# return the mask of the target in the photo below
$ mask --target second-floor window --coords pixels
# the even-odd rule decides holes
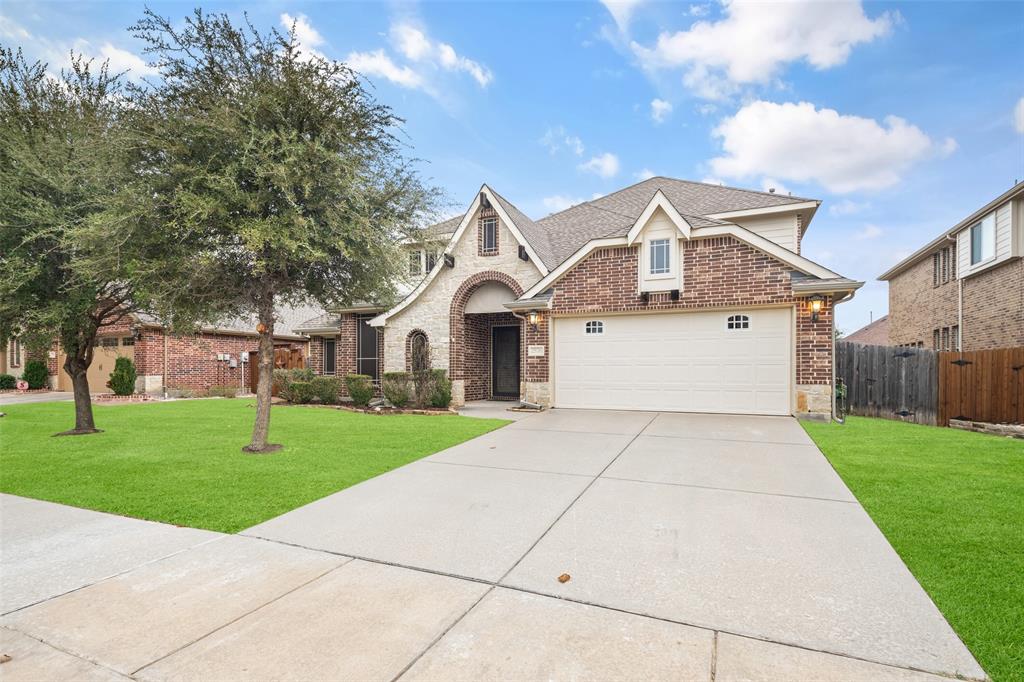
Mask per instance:
[[[409,253],[409,275],[416,276],[422,274],[422,251],[418,250],[414,250]]]
[[[956,280],[956,246],[950,245],[933,254],[933,286],[937,286]]]
[[[482,241],[481,252],[484,254],[496,254],[498,251],[497,218],[487,218],[482,221],[481,237]]]
[[[656,275],[667,274],[671,272],[670,249],[670,239],[654,239],[649,242],[650,255],[649,268],[649,274]]]
[[[970,263],[975,265],[991,259],[995,256],[995,214],[990,214],[970,228]]]

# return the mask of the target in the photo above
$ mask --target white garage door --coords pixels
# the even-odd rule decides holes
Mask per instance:
[[[554,404],[559,407],[790,415],[792,364],[791,308],[742,311],[673,313],[562,318],[554,319]]]

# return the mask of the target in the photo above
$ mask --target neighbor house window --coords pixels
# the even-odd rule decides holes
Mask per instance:
[[[960,333],[958,324],[951,327],[950,336],[951,350],[956,351],[960,351]]]
[[[735,315],[732,315],[727,318],[727,329],[731,330],[748,329],[750,328],[750,321],[749,316],[742,314]]]
[[[950,327],[943,327],[941,330],[941,350],[946,351],[950,350]]]
[[[428,251],[426,254],[426,272],[432,271],[436,263],[437,255],[435,252]]]
[[[19,339],[14,338],[9,341],[10,353],[9,366],[13,368],[21,366],[21,344]]]
[[[940,329],[933,329],[933,349],[937,351],[941,349],[941,333]]]
[[[324,375],[334,375],[336,372],[336,339],[324,339]]]
[[[123,337],[121,341],[121,346],[135,346],[135,341],[134,337]]]
[[[118,343],[118,339],[115,337],[104,337],[101,341],[101,346],[105,348],[113,347],[117,347]]]
[[[413,276],[420,275],[422,271],[422,253],[420,250],[416,250],[409,253],[409,274]]]
[[[585,325],[585,335],[599,335],[603,334],[603,321],[587,321]]]
[[[498,251],[498,237],[497,232],[498,224],[496,218],[487,218],[482,221],[482,246],[481,250],[483,254],[496,254]]]
[[[652,275],[667,274],[671,272],[670,249],[670,239],[654,239],[649,242],[650,255],[649,272]]]
[[[971,264],[974,265],[993,258],[995,254],[995,219],[994,214],[990,214],[977,224],[970,228],[971,254]]]

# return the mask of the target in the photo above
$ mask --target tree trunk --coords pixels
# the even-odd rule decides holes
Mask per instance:
[[[101,432],[95,427],[91,402],[91,397],[88,382],[87,371],[92,359],[92,346],[90,341],[83,350],[81,343],[74,353],[67,355],[64,364],[64,369],[71,378],[75,407],[75,429],[63,432],[56,435],[81,435]]]
[[[274,327],[273,300],[270,296],[269,301],[261,303],[259,313],[259,321],[262,326],[259,335],[258,370],[258,379],[256,395],[256,416],[250,444],[242,449],[246,452],[259,453],[272,452],[281,449],[281,445],[268,443],[268,438],[271,408],[274,359],[273,334]]]

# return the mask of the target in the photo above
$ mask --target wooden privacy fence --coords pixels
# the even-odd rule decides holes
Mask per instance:
[[[937,373],[938,353],[926,349],[863,345],[850,342],[837,342],[836,347],[836,374],[844,382],[847,392],[846,404],[848,414],[894,419],[932,425],[938,424],[938,380]]]
[[[1024,347],[966,352],[938,352],[925,349],[862,345],[850,342],[837,342],[836,347],[836,372],[847,388],[847,410],[849,414],[888,418],[925,424],[947,426],[951,417],[993,423],[1024,423]]]
[[[941,424],[947,425],[950,419],[964,418],[969,420],[996,423],[1024,423],[1024,347],[964,352],[939,352],[939,418]]]
[[[274,369],[288,369],[303,368],[307,365],[302,350],[282,347],[274,349]],[[249,369],[250,389],[254,394],[257,390],[258,378],[258,351],[250,351]]]

